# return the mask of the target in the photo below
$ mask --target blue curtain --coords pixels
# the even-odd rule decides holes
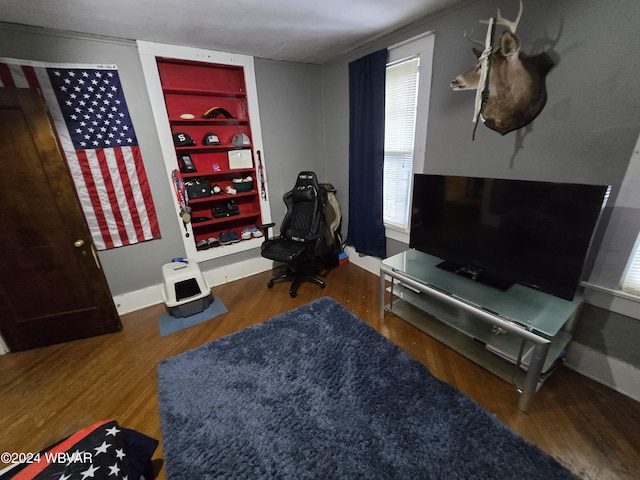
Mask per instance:
[[[349,214],[347,243],[355,247],[357,252],[382,258],[386,257],[386,241],[383,223],[383,189],[384,149],[385,82],[388,51],[384,49],[361,58],[349,64],[350,141],[349,146]]]

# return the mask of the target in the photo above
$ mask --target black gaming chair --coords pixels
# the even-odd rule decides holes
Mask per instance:
[[[269,238],[269,229],[275,225],[273,223],[260,226],[265,232],[265,239],[261,248],[261,255],[268,259],[285,263],[287,267],[287,272],[280,276],[272,278],[267,287],[272,288],[275,282],[291,280],[292,284],[289,293],[292,298],[296,298],[298,288],[302,282],[306,281],[315,283],[325,289],[325,283],[311,274],[318,259],[320,249],[325,233],[324,210],[324,191],[320,188],[315,172],[299,172],[294,188],[285,194],[283,199],[287,208],[287,212],[280,228],[280,237]]]

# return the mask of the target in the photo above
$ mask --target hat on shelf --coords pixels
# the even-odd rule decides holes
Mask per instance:
[[[232,140],[232,144],[237,147],[241,147],[250,145],[251,141],[249,137],[245,134],[235,134]]]
[[[219,137],[214,133],[212,132],[207,132],[204,137],[202,141],[203,146],[204,145],[219,145],[220,143]]]
[[[187,134],[183,132],[173,133],[173,141],[175,146],[192,146],[196,145],[196,142]]]
[[[209,119],[219,117],[221,116],[227,118],[233,118],[233,117],[230,112],[225,109],[221,107],[213,107],[209,109],[203,114],[203,118],[205,118]]]

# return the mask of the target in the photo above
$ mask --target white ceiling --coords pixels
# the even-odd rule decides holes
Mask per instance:
[[[113,37],[142,40],[226,51],[273,59],[320,64],[348,52],[369,41],[458,3],[464,0],[183,0],[0,0],[0,21]]]

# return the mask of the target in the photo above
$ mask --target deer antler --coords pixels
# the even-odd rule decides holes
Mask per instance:
[[[497,19],[495,23],[499,25],[505,26],[511,33],[515,34],[515,33],[523,12],[523,5],[522,0],[520,0],[520,8],[517,16],[514,21],[510,21],[502,17],[500,9],[497,10]],[[488,24],[488,20],[480,20],[480,23]]]
[[[505,19],[501,16],[500,9],[497,10],[497,18],[496,23],[500,25],[506,26],[511,32],[515,34],[518,25],[523,11],[523,7],[522,0],[520,0],[520,8],[517,16],[515,20],[511,21]]]
[[[479,40],[470,37],[472,36],[469,36],[474,34],[473,33],[473,29],[470,34],[468,36],[466,31],[465,29],[464,36],[468,41],[469,41],[475,44],[477,44],[483,47],[484,50],[485,46],[485,43]]]
[[[515,34],[518,25],[523,11],[523,7],[522,0],[520,0],[520,8],[517,16],[514,21],[510,21],[505,19],[501,16],[500,9],[497,10],[497,18],[496,23],[504,26],[508,28],[511,32]]]

